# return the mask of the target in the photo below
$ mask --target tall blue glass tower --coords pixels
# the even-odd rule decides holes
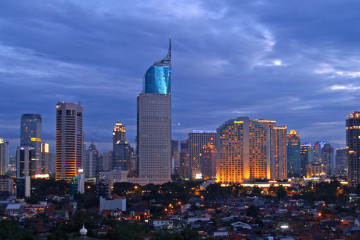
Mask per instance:
[[[170,38],[169,50],[166,56],[161,60],[156,62],[146,71],[144,79],[144,91],[139,94],[137,101],[137,144],[138,166],[138,174],[140,178],[144,179],[147,183],[162,184],[171,180],[171,40]]]
[[[170,94],[171,92],[171,40],[170,38],[169,49],[167,55],[161,60],[154,63],[147,71],[144,78],[145,78],[145,86],[144,93],[151,93]]]

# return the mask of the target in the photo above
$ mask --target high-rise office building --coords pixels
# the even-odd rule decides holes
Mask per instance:
[[[106,153],[102,153],[99,158],[100,158],[101,166],[101,171],[108,171],[113,169],[113,152],[108,152]]]
[[[336,161],[335,175],[338,176],[343,176],[347,174],[347,149],[345,148],[337,148],[336,151]]]
[[[180,168],[179,172],[180,176],[184,177],[185,178],[190,178],[191,176],[190,166],[189,159],[188,140],[187,138],[186,140],[182,140],[180,143]]]
[[[26,146],[31,147],[33,152],[32,157],[30,169],[30,174],[33,178],[35,174],[42,174],[42,162],[40,157],[41,153],[42,131],[42,119],[40,114],[21,114],[20,141],[20,146]]]
[[[17,197],[21,198],[26,197],[30,197],[30,193],[31,189],[30,188],[31,184],[30,180],[31,172],[31,166],[32,166],[31,162],[33,158],[32,154],[36,153],[32,147],[26,146],[28,147],[17,147],[16,158],[16,185]]]
[[[0,175],[6,175],[9,169],[9,143],[2,138],[0,136]]]
[[[126,139],[126,130],[125,125],[124,125],[119,121],[115,124],[113,132],[113,168],[120,168],[123,170],[129,170],[130,163],[132,154],[133,154],[133,150],[129,143]]]
[[[263,178],[268,179],[270,178],[270,130],[264,125],[256,120],[250,121],[248,117],[238,117],[238,118],[227,121],[217,129],[217,144],[216,144],[218,160],[217,177],[217,181],[225,183],[241,183],[245,181]]]
[[[287,126],[276,126],[276,121],[271,120],[257,119],[256,121],[260,122],[267,127],[270,131],[270,178],[275,180],[286,179],[287,177],[287,171],[286,140],[286,136]]]
[[[145,87],[143,93],[140,93],[137,98],[137,140],[138,166],[139,177],[148,179],[152,183],[163,183],[171,181],[171,43],[170,41],[169,51],[165,58],[153,64],[147,71],[145,75]]]
[[[335,160],[334,147],[331,146],[331,145],[327,143],[323,146],[322,151],[322,162],[325,166],[326,164],[327,172],[327,176],[332,176],[334,175],[335,165]]]
[[[56,179],[70,181],[71,178],[76,176],[78,169],[83,169],[84,142],[85,142],[83,130],[83,106],[81,106],[76,103],[72,103],[58,102],[56,106]]]
[[[201,152],[200,169],[202,176],[203,179],[211,179],[216,178],[217,152],[215,145],[208,142],[207,145],[203,146]]]
[[[323,163],[322,155],[322,151],[324,146],[326,143],[325,141],[316,141],[313,145],[314,162],[321,163]]]
[[[346,121],[346,146],[347,150],[348,170],[348,182],[351,187],[356,187],[360,182],[360,112],[356,111],[348,115],[348,119]]]
[[[193,179],[201,179],[202,177],[201,167],[203,159],[204,151],[204,147],[211,145],[215,146],[216,144],[216,130],[193,130],[192,133],[189,133],[189,158],[191,171],[191,175]]]
[[[287,149],[288,169],[288,177],[297,177],[299,176],[301,171],[300,154],[300,140],[299,136],[295,130],[291,130],[287,137]]]
[[[89,148],[90,149],[86,150],[85,157],[83,165],[83,169],[85,177],[86,178],[95,178],[96,176],[97,169],[96,168],[96,159],[95,152]]]
[[[301,168],[300,172],[302,176],[306,176],[307,174],[307,165],[313,162],[313,146],[310,144],[305,144],[300,146],[300,168]]]
[[[47,143],[41,143],[40,160],[40,173],[36,173],[39,174],[49,174],[50,170],[50,161],[49,144]]]
[[[173,140],[171,140],[171,147],[172,169],[174,174],[177,173],[178,173],[179,165],[179,141]]]

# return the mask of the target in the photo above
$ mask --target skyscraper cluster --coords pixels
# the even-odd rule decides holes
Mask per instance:
[[[108,186],[109,182],[126,181],[142,184],[152,183],[160,184],[177,179],[214,179],[222,183],[240,183],[261,180],[280,180],[295,177],[320,177],[343,176],[348,172],[350,185],[355,186],[360,183],[359,143],[360,135],[360,112],[349,114],[346,122],[347,140],[347,148],[336,149],[324,140],[313,143],[301,144],[299,133],[294,130],[287,131],[287,126],[277,126],[277,121],[242,117],[227,120],[215,130],[194,130],[188,134],[188,138],[179,142],[171,138],[171,38],[167,56],[149,67],[145,74],[143,91],[137,96],[137,122],[136,151],[126,137],[126,126],[120,121],[115,123],[112,133],[112,152],[100,153],[93,141],[87,150],[83,126],[83,106],[76,103],[60,102],[56,103],[56,153],[53,162],[48,143],[42,141],[42,119],[40,114],[22,114],[21,119],[20,145],[17,149],[15,169],[10,163],[8,142],[0,137],[0,174],[5,174],[12,170],[16,171],[18,190],[23,188],[24,197],[29,195],[30,178],[55,176],[56,180],[64,180],[72,183],[75,191],[84,192],[84,181],[101,182],[101,186]]]

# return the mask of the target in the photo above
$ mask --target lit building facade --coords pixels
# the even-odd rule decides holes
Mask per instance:
[[[360,112],[356,111],[348,115],[346,122],[346,146],[347,150],[348,170],[348,178],[349,186],[356,187],[360,182]]]
[[[300,172],[301,176],[306,176],[307,174],[307,165],[313,162],[313,146],[310,144],[305,144],[300,146],[300,165],[301,169]]]
[[[335,172],[336,176],[343,176],[347,175],[347,149],[345,148],[337,148],[336,151],[336,168]]]
[[[200,165],[200,169],[202,176],[203,179],[212,179],[216,178],[216,173],[217,155],[217,151],[215,145],[216,144],[207,143],[207,145],[203,146],[202,149]]]
[[[145,83],[144,92],[139,94],[137,98],[137,139],[138,169],[139,177],[148,179],[152,183],[157,183],[159,184],[171,181],[171,43],[170,41],[169,51],[165,58],[153,64],[147,71],[145,75]]]
[[[319,163],[311,163],[307,165],[307,176],[308,178],[319,177],[326,177],[327,173],[327,168],[325,164]]]
[[[83,130],[83,106],[78,105],[77,103],[71,103],[59,102],[56,106],[56,180],[65,180],[69,182],[71,178],[75,177],[79,169],[83,169],[84,148],[85,142]]]
[[[270,178],[275,180],[286,179],[287,177],[287,162],[286,139],[287,126],[276,126],[276,121],[271,120],[257,119],[256,121],[260,122],[267,127],[270,131]]]
[[[270,179],[270,131],[266,126],[255,120],[251,122],[248,117],[238,117],[238,118],[227,121],[217,129],[217,142],[216,146],[217,150],[218,165],[217,170],[217,181],[224,183],[241,183],[245,181],[258,179],[261,178]]]
[[[288,168],[288,177],[295,177],[299,176],[301,172],[300,153],[300,140],[299,136],[295,130],[291,130],[287,137],[287,148]]]
[[[180,143],[180,176],[184,177],[185,178],[190,178],[191,176],[190,166],[189,159],[188,140],[187,138],[186,140],[182,140]]]
[[[133,154],[133,150],[129,143],[126,139],[126,129],[125,125],[124,125],[119,121],[115,124],[113,132],[113,168],[120,168],[123,170],[129,170],[131,167],[131,157]]]
[[[203,159],[204,149],[205,146],[211,145],[215,146],[216,142],[216,130],[193,130],[193,132],[189,134],[189,159],[190,163],[191,175],[193,179],[201,179],[203,174],[201,171],[201,167]]]
[[[322,154],[322,163],[326,165],[327,169],[327,176],[332,176],[334,175],[335,167],[335,158],[334,147],[333,147],[329,144],[327,143],[323,146],[321,156]]]
[[[2,138],[0,136],[0,175],[6,175],[9,169],[9,143]]]
[[[33,152],[32,157],[30,169],[30,174],[33,178],[37,174],[41,174],[42,172],[41,150],[42,134],[42,119],[40,114],[23,114],[21,115],[20,138],[20,146],[26,146],[31,147]]]

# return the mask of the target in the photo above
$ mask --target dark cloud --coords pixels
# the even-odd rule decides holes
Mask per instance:
[[[120,119],[128,128],[128,138],[134,145],[136,130],[136,96],[142,89],[143,76],[148,67],[166,54],[169,35],[173,36],[173,75],[172,84],[173,122],[181,124],[173,127],[173,138],[183,140],[192,129],[215,129],[228,119],[240,116],[277,120],[279,124],[298,130],[303,141],[327,140],[337,145],[343,145],[345,141],[344,123],[346,114],[358,108],[360,84],[358,80],[360,76],[359,45],[359,18],[357,10],[360,4],[354,1],[235,1],[218,1],[198,0],[185,2],[179,1],[92,1],[86,0],[24,1],[1,1],[0,6],[0,81],[1,85],[0,104],[0,135],[11,141],[12,151],[18,145],[20,114],[35,112],[43,114],[43,138],[54,146],[55,130],[55,105],[57,101],[81,101],[85,112],[84,126],[88,141],[93,140],[102,152],[111,150],[112,126]]]

